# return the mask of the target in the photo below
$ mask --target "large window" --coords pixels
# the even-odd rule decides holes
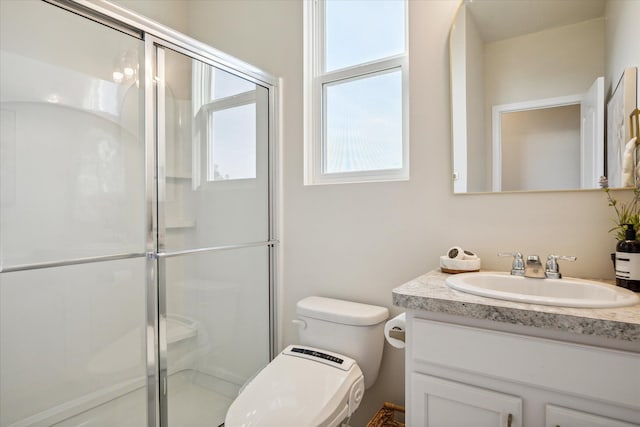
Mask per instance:
[[[409,179],[408,118],[408,69],[406,31],[406,0],[307,0],[305,7],[305,184],[391,180]]]

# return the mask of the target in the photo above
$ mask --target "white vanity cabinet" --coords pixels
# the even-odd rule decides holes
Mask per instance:
[[[526,335],[520,332],[502,331],[435,320],[427,312],[407,309],[406,386],[407,425],[411,427],[471,426],[476,427],[558,427],[619,427],[640,426],[640,353],[617,350]]]
[[[545,416],[545,427],[631,427],[639,425],[621,421],[615,420],[611,418],[596,415],[581,411],[578,411],[553,405],[546,405]]]
[[[521,398],[431,376],[413,372],[410,379],[411,395],[411,409],[412,419],[409,425],[424,426],[448,426],[452,425],[482,427],[509,426],[514,427],[521,425],[522,413],[522,402]]]

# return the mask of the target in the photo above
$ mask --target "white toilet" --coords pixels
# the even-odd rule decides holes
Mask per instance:
[[[358,408],[365,390],[376,381],[380,365],[384,340],[384,323],[389,315],[387,308],[322,297],[308,297],[298,302],[297,309],[300,345],[290,345],[251,380],[240,393],[227,412],[225,427],[337,427]]]

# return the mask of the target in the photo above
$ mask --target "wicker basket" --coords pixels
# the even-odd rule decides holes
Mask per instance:
[[[405,424],[395,420],[395,415],[397,411],[404,414],[405,410],[404,406],[397,405],[389,402],[385,402],[384,405],[368,423],[366,427],[404,427]]]

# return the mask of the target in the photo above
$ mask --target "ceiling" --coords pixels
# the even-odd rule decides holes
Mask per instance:
[[[466,8],[471,14],[485,43],[489,43],[551,28],[559,27],[597,18],[604,16],[606,0],[465,0]]]

